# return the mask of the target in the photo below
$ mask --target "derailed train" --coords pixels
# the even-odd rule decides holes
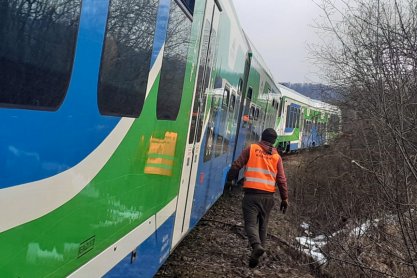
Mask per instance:
[[[174,248],[195,225],[222,193],[225,175],[232,161],[247,144],[258,140],[263,128],[274,127],[280,135],[276,145],[286,152],[322,144],[337,133],[340,113],[336,107],[303,96],[275,82],[261,57],[242,30],[230,0],[72,0],[68,1],[36,0],[7,0],[0,3],[0,114],[1,120],[0,149],[0,273],[2,277],[98,277],[152,277]]]

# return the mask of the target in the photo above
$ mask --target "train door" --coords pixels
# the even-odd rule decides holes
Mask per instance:
[[[193,109],[190,121],[187,143],[184,156],[184,162],[182,170],[180,189],[178,197],[176,215],[173,236],[173,246],[175,246],[188,230],[189,228],[194,192],[197,171],[202,137],[206,103],[207,97],[207,90],[212,86],[210,77],[215,56],[218,23],[221,10],[216,0],[208,0],[206,3],[205,16],[203,21],[199,55],[198,69],[194,96],[193,105]]]
[[[235,138],[232,160],[233,162],[241,152],[243,148],[246,137],[246,131],[244,134],[243,131],[249,124],[249,116],[246,110],[247,103],[251,103],[250,100],[247,102],[248,95],[249,93],[249,89],[247,95],[246,92],[248,86],[248,82],[249,74],[251,63],[251,55],[252,54],[248,53],[245,63],[244,74],[243,79],[240,79],[239,84],[238,93],[240,93],[240,97],[239,110],[238,115],[237,130]],[[250,97],[252,94],[252,89],[250,89]]]

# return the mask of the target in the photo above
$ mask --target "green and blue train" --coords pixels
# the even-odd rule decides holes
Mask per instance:
[[[230,0],[5,0],[0,3],[0,236],[0,277],[152,277],[178,244],[221,195],[227,169],[245,145],[258,140],[264,127],[273,127],[280,132],[279,146],[284,146],[289,151],[313,145],[312,137],[319,138],[318,127],[323,123],[322,131],[334,112],[306,98],[285,96],[283,87],[275,82],[264,61],[242,30]],[[311,123],[309,133],[302,131],[302,121]],[[317,146],[326,139],[314,139]]]
[[[338,107],[327,103],[309,98],[295,91],[278,83],[278,87],[281,93],[280,108],[279,112],[281,119],[277,122],[275,127],[278,133],[277,146],[282,152],[287,153],[296,151],[300,149],[310,148],[327,144],[331,140],[335,138],[340,131],[341,127],[341,112]]]

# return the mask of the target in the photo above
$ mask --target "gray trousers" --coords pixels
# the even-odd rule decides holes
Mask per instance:
[[[252,248],[257,244],[261,244],[264,248],[266,243],[267,233],[267,229],[269,217],[271,211],[275,203],[273,196],[273,194],[245,194],[243,200],[242,204],[244,223],[246,233],[250,244]]]

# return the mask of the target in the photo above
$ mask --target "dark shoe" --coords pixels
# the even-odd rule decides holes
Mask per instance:
[[[259,258],[263,255],[265,251],[263,247],[259,245],[252,250],[252,252],[249,261],[249,267],[252,268],[256,267],[257,266],[259,262]]]

